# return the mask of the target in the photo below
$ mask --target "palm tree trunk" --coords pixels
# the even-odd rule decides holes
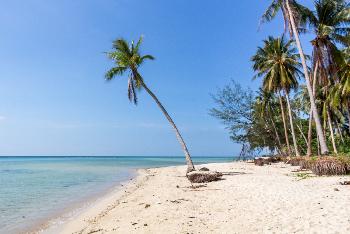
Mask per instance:
[[[307,146],[308,142],[307,139],[305,135],[302,130],[301,126],[297,124],[296,123],[298,130],[299,128],[300,133],[302,136]]]
[[[289,115],[291,130],[292,134],[293,142],[295,153],[297,157],[300,157],[300,153],[299,153],[297,144],[296,140],[296,136],[295,134],[293,121],[292,112],[290,104],[289,95],[287,91],[285,89],[285,94],[287,102],[287,104]]]
[[[187,173],[188,173],[195,170],[194,165],[191,158],[190,154],[187,148],[186,144],[181,135],[177,127],[172,119],[166,110],[155,95],[145,84],[142,80],[141,83],[142,86],[154,100],[157,104],[163,113],[166,117],[169,122],[172,126],[175,131],[177,138],[183,149],[185,155],[187,166]]]
[[[338,154],[337,148],[336,147],[334,135],[332,123],[329,110],[327,108],[327,116],[329,128],[331,135],[332,144],[333,148],[335,154]]]
[[[317,134],[317,152],[319,157],[321,155],[320,148],[320,144],[319,139]]]
[[[270,135],[271,133],[270,124],[269,126],[269,121],[266,119],[264,119],[266,132],[266,135]],[[279,146],[278,142],[274,141],[275,147],[276,147],[278,152],[280,152],[280,144]],[[274,151],[276,150],[275,148]]]
[[[281,113],[283,122],[284,128],[285,137],[288,151],[288,155],[291,156],[291,150],[289,142],[288,134],[287,130],[287,126],[286,122],[285,117],[284,107],[282,99],[280,92],[278,92],[279,96],[279,100],[281,109]]]
[[[272,116],[271,115],[270,110],[269,106],[267,112],[270,120],[272,124],[273,129],[277,140],[278,146],[280,153],[284,155],[283,151],[282,150],[282,146],[280,138],[278,133],[277,130],[275,123]]]
[[[308,132],[307,143],[307,157],[310,157],[312,154],[312,122],[313,118],[312,116],[312,112],[310,109],[309,118]]]
[[[310,157],[312,154],[312,121],[313,119],[312,110],[310,106],[309,121],[308,136],[308,140],[307,147],[308,145],[307,153],[307,157]],[[318,68],[319,64],[317,61],[314,70],[312,84],[312,93],[315,98],[316,87],[316,83]]]
[[[293,34],[295,38],[298,49],[303,67],[305,77],[305,81],[308,91],[312,110],[316,125],[317,134],[319,138],[320,142],[321,150],[321,154],[324,155],[328,154],[329,151],[324,137],[319,115],[317,109],[315,102],[309,77],[308,70],[304,53],[301,44],[299,36],[292,11],[289,4],[289,0],[285,0],[291,23]]]

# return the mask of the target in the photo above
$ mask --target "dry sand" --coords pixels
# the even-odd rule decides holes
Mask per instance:
[[[338,183],[350,179],[350,177],[309,177],[302,179],[293,171],[298,169],[281,163],[262,167],[258,167],[248,163],[237,162],[233,163],[211,164],[204,165],[210,169],[228,173],[221,180],[193,188],[184,175],[186,167],[174,167],[140,170],[140,175],[121,189],[116,190],[97,202],[73,219],[63,224],[58,228],[45,230],[49,233],[128,233],[246,233],[350,233],[350,186],[343,186]]]

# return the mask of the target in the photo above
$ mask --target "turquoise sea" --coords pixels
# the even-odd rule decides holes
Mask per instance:
[[[184,157],[106,157],[102,156],[90,157],[36,157],[23,156],[19,157],[0,157],[0,233],[19,233],[30,230],[50,219],[58,216],[72,209],[77,208],[77,204],[82,204],[86,201],[103,193],[122,182],[130,179],[136,175],[136,169],[142,168],[157,167],[176,165],[184,165]],[[194,157],[193,160],[195,164],[215,162],[227,162],[235,159],[232,157]]]

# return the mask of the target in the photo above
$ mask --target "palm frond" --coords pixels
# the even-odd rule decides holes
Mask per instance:
[[[113,47],[114,49],[123,53],[131,57],[132,55],[132,51],[130,49],[128,44],[126,40],[122,38],[120,38],[116,39],[113,43]]]
[[[155,58],[150,55],[140,55],[140,49],[143,39],[142,35],[136,44],[132,41],[129,47],[128,43],[125,39],[121,38],[116,39],[113,43],[113,51],[106,53],[109,59],[113,60],[117,66],[112,68],[106,72],[105,77],[108,80],[112,80],[115,76],[122,75],[127,71],[129,72],[128,87],[128,96],[129,100],[135,104],[137,104],[137,91],[142,90],[144,82],[142,77],[138,71],[139,66],[146,60],[152,60]]]
[[[125,67],[114,67],[112,68],[106,72],[105,76],[106,80],[110,81],[111,80],[116,76],[121,75],[125,74],[123,73],[128,69]]]

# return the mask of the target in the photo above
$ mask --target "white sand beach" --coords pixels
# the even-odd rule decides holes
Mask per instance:
[[[185,166],[140,170],[139,176],[124,186],[107,195],[77,216],[55,229],[54,233],[169,233],[315,233],[350,233],[350,186],[342,186],[339,182],[350,179],[348,176],[338,177],[308,177],[303,179],[294,172],[297,168],[282,163],[261,167],[249,163],[239,162],[212,164],[203,165],[213,170],[227,173],[222,180],[198,186],[192,187],[184,175]],[[53,229],[48,228],[44,233],[52,233]]]

